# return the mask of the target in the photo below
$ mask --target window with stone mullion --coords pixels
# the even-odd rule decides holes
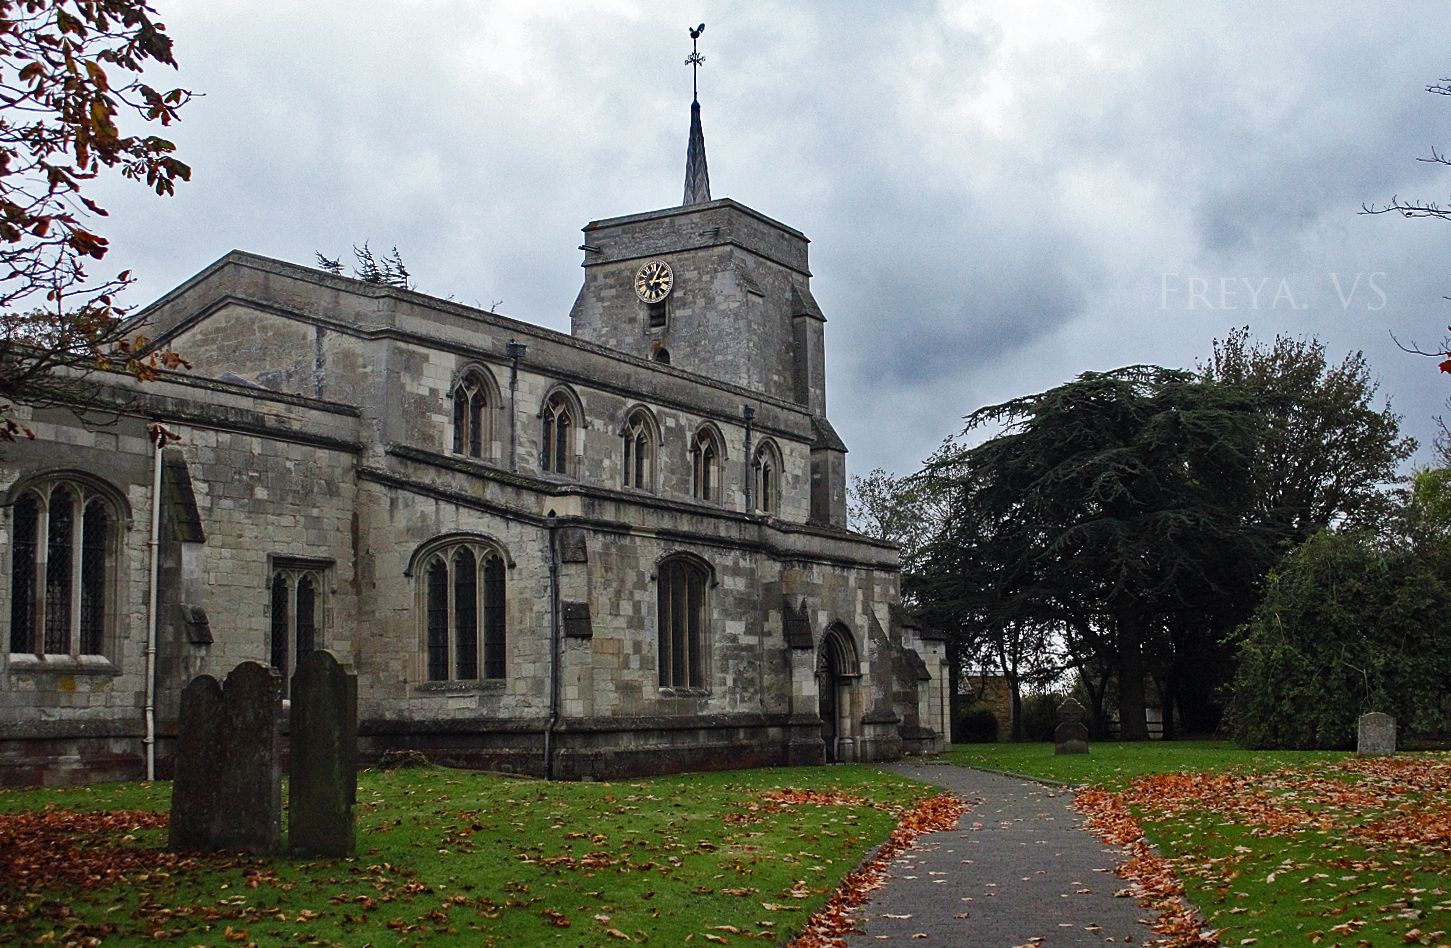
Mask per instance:
[[[295,670],[297,661],[316,650],[319,624],[320,591],[322,582],[321,573],[316,570],[290,567],[274,570],[271,588],[270,663],[281,673],[283,680],[283,694],[287,695],[291,675]]]
[[[67,481],[56,481],[29,488],[14,504],[12,516],[11,605],[10,651],[19,654],[71,656],[102,654],[106,644],[112,562],[112,525],[116,522],[107,502],[81,485]]]
[[[705,681],[705,591],[706,575],[703,569],[689,562],[676,559],[663,563],[657,576],[658,674],[660,687],[701,688]]]
[[[433,554],[425,571],[425,624],[426,676],[429,681],[475,681],[480,679],[480,667],[485,679],[503,679],[506,671],[505,651],[504,562],[495,552],[466,546],[453,548]]]

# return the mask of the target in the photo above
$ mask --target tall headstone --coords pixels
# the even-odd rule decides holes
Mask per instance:
[[[280,842],[281,818],[280,718],[281,704],[281,675],[276,669],[251,661],[241,663],[228,674],[224,686],[220,719],[221,763],[218,775],[218,809],[214,823],[214,847],[262,854],[276,851]]]
[[[211,675],[202,675],[193,679],[181,693],[177,743],[169,825],[169,848],[174,851],[212,850],[212,829],[218,805],[217,775],[221,765],[220,721],[223,702],[222,685]]]
[[[288,823],[290,851],[299,855],[341,858],[353,855],[355,843],[353,806],[356,794],[357,762],[357,678],[353,669],[327,650],[316,650],[299,659],[291,685],[290,732],[290,777]]]
[[[1085,721],[1086,713],[1082,706],[1076,699],[1069,697],[1060,702],[1058,710],[1060,722],[1054,731],[1055,755],[1072,754],[1085,754],[1089,752],[1088,738],[1089,734]]]
[[[1358,721],[1358,730],[1357,753],[1361,756],[1383,756],[1395,753],[1397,741],[1395,718],[1383,712],[1371,712],[1361,715]]]

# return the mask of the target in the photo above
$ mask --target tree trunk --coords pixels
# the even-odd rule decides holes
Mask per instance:
[[[959,717],[961,671],[961,645],[957,634],[953,634],[948,637],[947,650],[949,687],[948,704],[948,743],[958,742],[960,738],[958,723]]]
[[[1023,724],[1022,703],[1020,683],[1016,676],[1009,676],[1011,707],[1011,741],[1020,743],[1023,739]]]
[[[1121,741],[1143,741],[1148,739],[1145,692],[1145,666],[1142,649],[1147,620],[1143,614],[1137,610],[1119,617],[1118,675],[1119,679],[1118,702]]]

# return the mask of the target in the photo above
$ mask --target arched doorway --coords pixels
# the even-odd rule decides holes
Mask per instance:
[[[860,672],[855,647],[850,632],[839,624],[831,626],[822,638],[816,665],[819,708],[826,763],[851,761],[855,759],[855,735],[853,707],[854,686]]]

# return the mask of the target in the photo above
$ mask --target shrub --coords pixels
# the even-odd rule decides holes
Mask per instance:
[[[1265,596],[1249,622],[1240,629],[1240,661],[1229,712],[1230,731],[1239,743],[1254,748],[1315,749],[1349,748],[1355,741],[1357,716],[1370,710],[1393,714],[1404,734],[1437,729],[1443,684],[1451,672],[1451,595],[1418,555],[1406,552],[1384,552],[1366,535],[1323,531],[1292,552],[1268,581]]]
[[[965,743],[989,743],[996,742],[998,738],[998,720],[990,709],[980,704],[969,708],[960,716],[959,727],[960,740]]]
[[[1043,693],[1025,695],[1022,702],[1023,725],[1022,732],[1024,741],[1052,741],[1058,722],[1057,706],[1061,698],[1056,695]]]

